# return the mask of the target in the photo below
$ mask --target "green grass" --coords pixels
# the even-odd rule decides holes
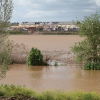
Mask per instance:
[[[73,92],[68,92],[54,91],[47,91],[40,93],[36,93],[35,91],[28,89],[25,88],[25,87],[10,85],[1,85],[0,88],[0,98],[1,96],[6,97],[8,97],[6,98],[16,96],[18,94],[24,95],[25,96],[29,98],[33,98],[33,97],[37,99],[38,100],[100,100],[100,95],[98,93],[94,92],[83,92],[79,91]],[[28,100],[26,99],[16,99],[19,100]]]
[[[24,87],[11,85],[1,85],[0,88],[0,96],[9,97],[13,96],[17,94],[23,94],[30,97],[34,96],[36,93],[33,91],[29,89],[27,89]]]
[[[26,35],[28,33],[24,31],[15,30],[17,31],[12,30],[14,31],[10,31],[8,32],[12,35]]]
[[[70,32],[58,31],[52,32],[54,31],[45,31],[41,33],[44,35],[76,35],[78,33],[76,32]]]

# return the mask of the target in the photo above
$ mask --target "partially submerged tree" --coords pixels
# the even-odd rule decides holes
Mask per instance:
[[[0,79],[4,77],[6,73],[7,70],[9,69],[8,64],[12,63],[11,62],[10,54],[11,52],[12,47],[10,41],[8,39],[9,34],[8,30],[9,24],[11,18],[13,6],[12,0],[0,0]]]
[[[29,53],[26,63],[28,66],[41,66],[46,65],[48,64],[43,61],[43,54],[42,56],[41,51],[36,48],[32,48]]]
[[[86,38],[82,41],[78,43],[77,43],[71,48],[74,54],[75,54],[76,60],[76,61],[83,62],[86,64],[87,63],[91,63],[89,64],[94,63],[100,63],[100,17],[99,12],[95,12],[97,13],[90,15],[92,16],[84,17],[84,20],[79,23],[78,22],[79,28],[79,35],[84,37]]]

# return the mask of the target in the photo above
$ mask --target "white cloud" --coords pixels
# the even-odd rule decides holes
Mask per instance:
[[[100,0],[96,0],[96,3],[99,7],[100,5]]]
[[[13,10],[13,17],[23,17],[24,15],[25,14],[19,11]]]
[[[57,2],[57,0],[45,0],[48,2]]]
[[[20,5],[18,6],[22,5],[20,6],[25,5],[25,6],[31,4],[31,0],[13,0],[15,5]]]
[[[38,21],[42,21],[49,20],[47,21],[56,20],[54,21],[59,20],[59,21],[61,20],[65,21],[70,20],[75,20],[76,17],[80,18],[84,18],[82,17],[93,13],[95,12],[93,11],[100,10],[100,0],[13,0],[14,4],[14,8],[12,20],[15,21],[31,21],[33,19]]]
[[[56,11],[48,11],[50,12],[46,11],[31,11],[25,15],[24,18],[39,18],[47,16],[53,16],[58,12]]]
[[[85,9],[82,11],[89,12],[95,12],[95,10]]]

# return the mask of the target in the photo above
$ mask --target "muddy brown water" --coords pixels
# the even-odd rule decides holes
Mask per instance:
[[[80,67],[75,65],[59,66],[41,66],[27,67],[26,65],[18,64],[13,64],[12,66],[11,64],[11,69],[7,72],[6,76],[7,77],[1,80],[0,79],[0,84],[10,84],[26,86],[28,88],[30,88],[38,92],[40,92],[46,90],[52,90],[69,91],[73,91],[77,90],[86,91],[95,91],[100,92],[100,71],[90,71],[81,69]],[[16,41],[14,42],[23,43],[29,46],[30,49],[33,46],[38,48],[42,50],[69,50],[69,47],[74,44],[74,43],[82,40],[84,38],[79,38],[81,37],[72,35],[65,36],[47,36],[38,35],[40,36],[34,35],[13,35],[9,37],[10,39]]]
[[[65,51],[71,49],[69,47],[75,44],[75,42],[78,42],[82,40],[83,38],[80,37],[76,35],[11,35],[9,38],[9,39],[14,41],[18,43],[23,43],[29,47],[29,48],[34,47],[36,47],[41,50],[50,50],[48,51],[55,50],[64,50]]]
[[[11,70],[7,72],[6,78],[5,78],[1,80],[0,79],[0,83],[5,84],[11,84],[25,86],[28,88],[30,88],[38,92],[40,92],[46,90],[52,90],[69,91],[67,92],[72,91],[80,90],[83,91],[95,91],[100,92],[100,71],[88,71],[83,70],[78,66],[73,65],[61,66],[43,66],[38,66],[29,68],[25,65],[17,65],[13,64]]]

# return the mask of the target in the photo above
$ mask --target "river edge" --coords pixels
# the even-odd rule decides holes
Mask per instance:
[[[75,58],[73,53],[69,51],[57,50],[49,51],[45,50],[47,51],[41,51],[40,49],[42,56],[43,54],[43,61],[47,63],[48,63],[48,65],[54,66],[56,62],[57,65],[61,65],[74,64],[75,62],[74,58]],[[25,49],[25,46],[23,45],[24,46],[20,45],[16,45],[13,49],[11,56],[12,60],[13,63],[20,64],[25,64],[26,62],[27,57],[28,59],[28,55],[30,51],[29,49]]]
[[[12,55],[13,62],[16,63],[25,63],[26,61],[26,57],[27,59],[28,54],[32,47],[36,48],[40,50],[44,57],[44,61],[45,61],[47,57],[49,60],[49,62],[47,62],[51,65],[54,65],[55,61],[56,63],[58,62],[59,64],[57,65],[61,65],[62,62],[64,66],[65,65],[68,63],[74,63],[74,57],[71,51],[70,52],[70,47],[72,46],[76,43],[82,41],[84,38],[77,35],[10,35],[9,37],[9,41],[10,40],[14,43],[14,47]],[[51,62],[52,61],[54,62]]]

